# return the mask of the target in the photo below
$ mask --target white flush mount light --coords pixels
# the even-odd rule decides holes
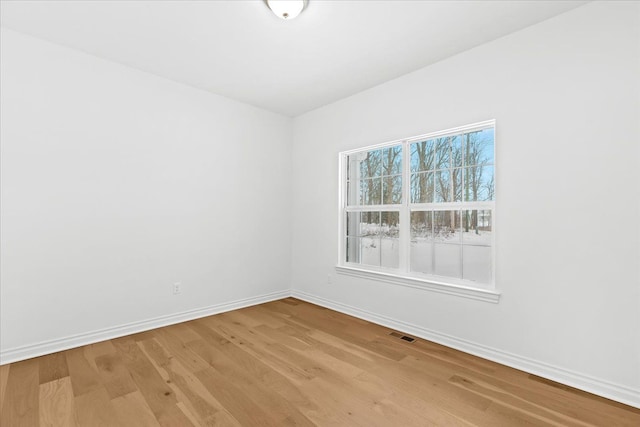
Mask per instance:
[[[289,20],[294,18],[298,16],[304,9],[307,6],[308,0],[265,0],[267,5],[272,11],[275,15],[282,19]]]

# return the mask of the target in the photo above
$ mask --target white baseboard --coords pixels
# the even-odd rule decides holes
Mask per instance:
[[[11,363],[56,352],[128,335],[216,314],[289,297],[291,295],[290,290],[285,290],[258,296],[214,305],[206,307],[140,321],[52,340],[45,341],[30,345],[0,351],[0,365]]]
[[[528,358],[503,351],[435,331],[358,308],[297,290],[292,290],[292,296],[299,299],[359,318],[396,330],[403,332],[465,352],[486,359],[563,384],[635,407],[640,409],[640,390],[613,383],[576,372],[554,366]]]

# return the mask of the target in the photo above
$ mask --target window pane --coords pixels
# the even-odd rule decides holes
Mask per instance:
[[[465,168],[465,186],[464,190],[465,194],[465,200],[470,201],[489,201],[494,200],[495,196],[494,191],[494,170],[493,166],[474,166],[476,167]]]
[[[412,238],[411,244],[410,263],[410,271],[420,273],[433,274],[433,243],[423,238],[419,237],[415,239]]]
[[[373,237],[364,237],[360,238],[361,260],[360,258],[361,264],[365,264],[375,266],[380,266],[380,239],[377,235]]]
[[[458,135],[450,137],[450,159],[452,168],[463,167],[463,139],[461,135]]]
[[[358,205],[375,205],[383,203],[396,204],[402,201],[402,144],[398,145],[378,150],[365,151],[347,156],[347,183],[346,187],[347,205],[351,206]]]
[[[398,204],[402,202],[402,178],[399,174],[395,176],[386,176],[382,178],[383,192],[383,197],[382,204]]]
[[[450,168],[461,167],[463,162],[462,149],[462,140],[461,136],[449,136],[435,139],[436,163],[436,169],[446,169]]]
[[[433,212],[429,211],[413,211],[411,214],[411,236],[410,259],[410,271],[431,274],[433,273]]]
[[[453,170],[441,170],[436,172],[435,195],[435,202],[454,202],[462,200],[462,169],[455,169]]]
[[[434,237],[436,242],[445,243],[461,243],[461,224],[460,211],[434,211]]]
[[[399,268],[399,239],[395,238],[387,238],[383,237],[381,240],[381,266],[388,268]]]
[[[474,245],[492,246],[492,214],[490,210],[467,210],[462,213],[463,227],[462,225],[463,244]]]
[[[374,178],[372,179],[365,179],[360,181],[360,204],[365,205],[373,205],[381,203],[381,178]]]
[[[380,229],[380,212],[361,212],[359,213],[355,213],[360,215],[360,221],[358,229],[358,236],[375,236],[379,235]]]
[[[435,169],[435,149],[434,151],[435,144],[434,140],[424,141],[416,142],[411,144],[411,161],[410,168],[412,172],[425,171]]]
[[[435,243],[434,246],[435,257],[434,274],[444,276],[459,278],[461,278],[461,257],[460,255],[461,245],[451,244]]]
[[[445,202],[452,201],[451,193],[451,179],[449,170],[440,171],[436,172],[435,195],[435,202]]]
[[[380,212],[381,218],[381,222],[380,233],[383,237],[388,238],[399,238],[399,212],[391,211]]]
[[[381,212],[381,231],[380,233],[382,237],[381,242],[382,247],[381,260],[381,264],[383,267],[394,268],[399,268],[399,238],[400,216],[399,212],[393,211],[388,211],[386,212]]]
[[[402,173],[402,145],[398,145],[392,147],[386,148],[382,150],[383,167],[382,174],[385,175],[396,175]]]
[[[380,238],[381,234],[387,239],[392,240],[399,236],[398,227],[399,212],[378,212],[348,212],[347,217],[346,230],[347,234],[346,239],[346,261],[348,262],[379,266],[381,265],[381,243]],[[387,265],[395,264],[399,264],[399,260],[394,261],[394,257],[398,259],[399,253],[397,244],[388,248],[398,251],[397,255],[390,251],[387,255],[388,259],[386,261]],[[381,227],[381,216],[384,217],[384,223]]]
[[[494,164],[494,129],[492,128],[465,134],[463,140],[465,165],[468,166]]]
[[[434,196],[434,172],[421,172],[423,173],[411,174],[411,203],[432,203]]]
[[[360,162],[360,178],[368,178],[380,176],[382,171],[382,150],[374,150],[372,151],[366,152],[366,155],[362,156],[362,160]]]
[[[433,211],[411,211],[411,239],[413,240],[416,238],[422,238],[426,239],[433,240]]]
[[[462,193],[463,187],[462,182],[463,170],[460,168],[456,168],[451,171],[452,182],[453,188],[452,195],[453,193],[453,201],[462,201]]]
[[[463,246],[463,278],[469,280],[485,283],[491,283],[492,278],[491,271],[491,259],[492,255],[491,251],[491,247],[479,246]]]
[[[373,184],[368,180],[359,180],[358,183],[359,191],[358,204],[360,205],[364,205],[368,199],[369,197],[368,191],[373,188],[371,188]]]

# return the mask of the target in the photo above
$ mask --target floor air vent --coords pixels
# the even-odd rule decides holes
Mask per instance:
[[[415,338],[410,337],[397,332],[391,332],[390,335],[401,339],[411,343],[415,341]]]

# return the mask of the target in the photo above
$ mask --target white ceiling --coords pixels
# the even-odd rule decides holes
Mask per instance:
[[[307,8],[296,20],[284,21],[272,15],[262,0],[242,1],[2,1],[0,13],[3,26],[84,51],[129,66],[289,116],[295,116],[335,101],[577,7],[586,2],[568,1],[340,1],[310,0]]]

